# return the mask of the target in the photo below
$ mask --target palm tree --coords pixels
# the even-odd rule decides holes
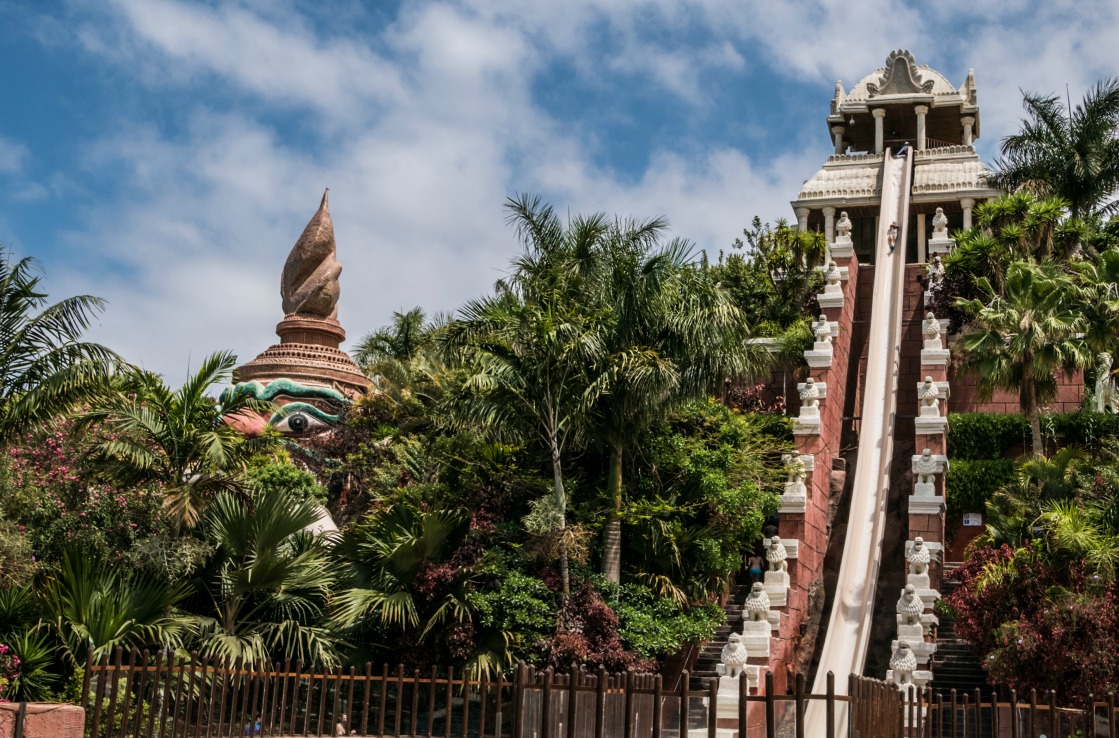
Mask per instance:
[[[392,324],[366,335],[354,349],[354,358],[366,375],[373,379],[377,391],[366,398],[365,402],[389,406],[396,422],[404,429],[413,431],[430,423],[431,419],[423,410],[436,404],[443,396],[451,373],[438,356],[436,338],[448,319],[440,314],[429,322],[420,306],[404,313],[394,311]],[[409,415],[408,409],[419,407],[418,417]]]
[[[94,442],[90,453],[98,471],[114,483],[124,485],[160,484],[165,488],[166,502],[177,529],[196,525],[208,500],[221,491],[243,492],[242,474],[250,458],[268,449],[276,440],[269,435],[249,439],[228,422],[238,416],[271,413],[276,407],[245,394],[232,393],[219,403],[206,392],[229,379],[237,359],[229,352],[218,352],[206,358],[198,370],[176,391],[168,387],[159,376],[139,371],[126,375],[117,391],[102,398],[94,407],[79,416],[77,427],[80,431],[99,424],[114,435]]]
[[[1067,202],[1057,197],[1039,198],[1029,192],[1020,192],[980,204],[975,211],[975,226],[956,235],[956,248],[943,260],[947,275],[966,274],[973,282],[981,278],[989,279],[998,293],[1002,293],[1009,265],[1018,259],[1039,262],[1054,260],[1064,263],[1074,254],[1084,235],[1081,223],[1065,216]]]
[[[987,525],[982,541],[984,545],[995,547],[1005,544],[1015,548],[1021,547],[1032,537],[1036,522],[1046,504],[1071,499],[1077,492],[1077,472],[1088,459],[1087,453],[1079,446],[1066,446],[1056,452],[1052,458],[1032,455],[1019,459],[1013,480],[996,491],[987,502]]]
[[[542,204],[538,198],[523,196],[509,201],[510,217],[525,245],[526,253],[516,260],[509,279],[498,284],[497,295],[469,302],[460,312],[459,318],[448,325],[441,339],[445,352],[467,365],[469,374],[452,410],[459,422],[488,430],[494,437],[537,438],[550,455],[554,486],[547,511],[539,509],[535,519],[559,538],[559,563],[564,595],[570,594],[569,543],[566,523],[567,497],[562,463],[569,442],[583,426],[589,408],[605,388],[606,382],[595,382],[590,369],[601,365],[605,356],[601,319],[584,308],[587,257],[610,227],[603,215],[577,216],[565,228],[551,207]]]
[[[980,278],[976,284],[986,299],[959,300],[959,306],[973,317],[973,322],[956,342],[965,369],[978,375],[980,395],[989,399],[995,388],[1019,389],[1021,406],[1031,425],[1033,454],[1043,455],[1040,415],[1040,403],[1055,396],[1057,371],[1070,373],[1086,365],[1091,358],[1081,335],[1084,322],[1082,313],[1077,307],[1078,292],[1072,279],[1056,265],[1016,261],[1008,267],[1003,294],[999,294],[986,278]]]
[[[41,276],[37,260],[28,257],[14,262],[9,251],[0,256],[0,445],[29,427],[68,411],[79,401],[87,398],[107,377],[110,366],[120,360],[115,353],[98,344],[80,341],[80,337],[104,306],[103,299],[86,295],[71,297],[49,306],[46,293],[40,291]]]
[[[44,620],[62,644],[61,652],[73,667],[84,663],[88,649],[93,649],[95,660],[119,647],[127,649],[149,647],[178,648],[187,629],[187,620],[175,609],[191,592],[185,584],[171,582],[160,576],[125,571],[91,559],[84,554],[69,551],[64,554],[59,572],[48,580],[41,595]]]
[[[1002,139],[1002,157],[996,161],[996,172],[990,180],[994,186],[1010,191],[1023,188],[1043,196],[1057,196],[1067,200],[1074,218],[1085,219],[1113,214],[1117,205],[1112,199],[1119,182],[1119,77],[1100,80],[1074,109],[1066,108],[1058,96],[1024,95],[1023,105],[1027,114],[1020,132]]]
[[[406,382],[408,363],[433,345],[433,335],[437,326],[427,323],[424,311],[418,306],[406,312],[394,312],[392,324],[368,334],[358,343],[353,352],[355,361],[370,376],[384,376],[400,385]]]
[[[1081,261],[1075,265],[1078,283],[1081,289],[1080,308],[1084,317],[1086,342],[1095,352],[1103,351],[1119,355],[1119,250],[1111,249],[1101,253],[1098,261]]]
[[[609,581],[620,582],[621,532],[624,457],[651,424],[687,402],[710,393],[727,380],[761,372],[770,359],[764,348],[748,343],[749,330],[742,312],[692,257],[688,244],[677,238],[662,248],[656,244],[663,229],[663,220],[643,224],[613,223],[595,260],[601,276],[594,281],[598,293],[586,298],[605,315],[603,338],[606,354],[595,378],[602,390],[592,408],[592,431],[606,445],[609,456],[607,495],[612,504],[604,533],[603,572]]]
[[[246,663],[264,663],[279,654],[330,667],[338,666],[338,635],[327,614],[327,598],[334,580],[330,564],[328,541],[305,530],[321,516],[318,504],[289,492],[250,490],[247,495],[222,492],[213,499],[202,522],[207,540],[216,548],[203,576],[212,607],[200,626],[200,651],[206,655],[242,660]]]

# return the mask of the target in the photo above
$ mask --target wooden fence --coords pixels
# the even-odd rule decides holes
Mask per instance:
[[[903,722],[912,738],[1119,738],[1119,714],[1114,693],[1109,693],[1102,699],[1089,693],[1084,708],[1058,707],[1054,691],[1040,695],[1034,690],[1022,698],[1013,690],[993,690],[984,697],[979,688],[970,693],[933,694],[928,688],[917,690],[911,688],[903,703],[905,713]]]
[[[119,650],[96,663],[88,659],[84,687],[88,738],[217,738],[249,735],[286,736],[362,735],[445,738],[805,738],[803,718],[810,701],[822,702],[827,717],[826,738],[1022,738],[1092,736],[1117,737],[1115,699],[1110,695],[1094,712],[1058,709],[1051,699],[983,703],[979,694],[933,698],[929,689],[902,691],[885,682],[851,675],[846,695],[837,695],[830,673],[825,695],[807,694],[803,674],[791,679],[789,694],[776,694],[772,674],[765,674],[765,695],[750,695],[745,678],[739,680],[737,700],[720,693],[715,679],[702,691],[690,691],[687,671],[672,689],[658,675],[577,671],[562,673],[519,665],[511,678],[471,678],[450,670],[406,671],[404,667],[324,670],[289,662],[257,666],[193,656],[188,659]]]

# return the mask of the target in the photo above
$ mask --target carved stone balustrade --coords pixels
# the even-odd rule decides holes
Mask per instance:
[[[803,383],[798,383],[798,393],[801,400],[800,415],[794,421],[793,435],[813,435],[819,433],[821,421],[820,410],[820,402],[826,398],[826,382],[817,382],[810,377]]]

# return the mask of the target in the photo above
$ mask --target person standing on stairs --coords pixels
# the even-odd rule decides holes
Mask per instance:
[[[746,562],[746,566],[750,579],[750,583],[762,581],[763,575],[763,558],[756,553],[748,557]]]

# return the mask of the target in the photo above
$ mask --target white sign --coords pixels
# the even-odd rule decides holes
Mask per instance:
[[[978,513],[964,513],[963,518],[963,526],[968,527],[980,527],[983,525],[982,514]]]

